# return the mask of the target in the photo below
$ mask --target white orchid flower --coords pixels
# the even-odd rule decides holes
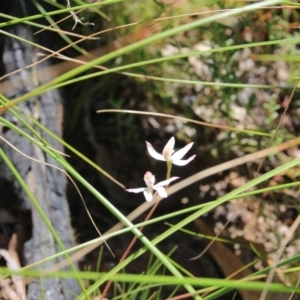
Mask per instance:
[[[175,141],[174,137],[171,137],[171,138],[165,146],[163,150],[162,154],[160,154],[154,150],[153,146],[148,142],[146,142],[147,148],[150,155],[154,158],[161,161],[165,161],[173,164],[179,166],[183,166],[187,164],[194,159],[196,155],[191,156],[189,159],[183,160],[182,159],[183,156],[190,150],[194,143],[193,142],[186,145],[186,146],[179,150],[175,152],[174,148],[175,142]]]
[[[144,176],[144,180],[146,184],[147,187],[143,188],[130,189],[126,189],[126,191],[134,193],[138,193],[143,192],[146,200],[147,201],[149,202],[153,200],[153,190],[154,190],[158,193],[160,197],[165,198],[168,196],[165,188],[164,187],[168,185],[173,181],[179,178],[180,177],[173,177],[169,179],[160,182],[156,184],[155,183],[155,177],[150,171],[146,172]]]

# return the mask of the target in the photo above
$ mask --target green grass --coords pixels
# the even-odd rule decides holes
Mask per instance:
[[[84,189],[109,210],[110,216],[120,222],[103,236],[67,250],[63,246],[47,215],[40,208],[31,191],[2,150],[0,155],[32,203],[33,209],[37,210],[60,248],[59,252],[36,264],[62,256],[66,256],[66,264],[73,268],[69,273],[61,270],[39,272],[30,267],[21,268],[17,273],[25,277],[35,277],[52,276],[64,278],[76,278],[82,288],[82,294],[75,299],[88,299],[102,292],[107,281],[114,281],[115,299],[136,299],[138,295],[145,299],[160,299],[165,286],[171,287],[170,298],[178,294],[190,293],[196,299],[219,299],[231,290],[252,290],[262,292],[267,287],[267,292],[300,293],[296,281],[298,268],[293,267],[299,262],[299,255],[295,254],[290,257],[285,253],[276,260],[273,267],[265,267],[242,280],[193,277],[189,271],[171,258],[176,249],[164,254],[159,245],[180,231],[199,237],[201,233],[187,230],[186,226],[201,218],[228,202],[252,197],[253,201],[261,201],[266,193],[282,195],[284,204],[289,198],[285,191],[299,186],[297,176],[274,186],[269,186],[273,177],[294,173],[300,162],[299,158],[280,160],[276,154],[300,143],[286,126],[278,126],[280,117],[285,113],[294,118],[298,103],[292,103],[290,112],[284,112],[279,104],[280,93],[293,96],[294,78],[288,78],[284,84],[260,83],[250,83],[248,72],[238,75],[239,68],[237,56],[246,48],[254,52],[264,48],[262,53],[255,54],[254,68],[265,67],[267,71],[272,68],[272,62],[284,61],[292,65],[299,61],[296,45],[299,41],[299,34],[282,30],[290,24],[285,20],[298,14],[292,10],[289,15],[283,10],[272,10],[262,29],[269,30],[270,40],[247,41],[233,31],[240,26],[254,26],[256,21],[264,16],[265,7],[281,4],[297,6],[297,3],[272,0],[261,1],[254,4],[227,2],[206,2],[179,7],[166,5],[158,1],[148,1],[148,10],[144,9],[145,4],[134,1],[113,1],[87,4],[77,0],[78,5],[69,9],[58,3],[50,2],[55,10],[47,13],[38,3],[39,15],[17,18],[1,13],[0,34],[21,40],[21,38],[7,33],[4,29],[14,24],[22,24],[53,31],[77,53],[86,53],[84,43],[71,45],[73,38],[59,29],[65,29],[63,21],[50,28],[38,23],[41,18],[53,23],[53,17],[64,17],[72,11],[84,10],[78,17],[86,16],[87,22],[101,22],[111,28],[140,21],[139,27],[133,26],[125,27],[106,35],[100,36],[108,39],[129,34],[156,18],[175,17],[160,21],[160,31],[91,60],[37,87],[31,91],[15,99],[8,99],[1,95],[1,110],[14,115],[27,128],[25,132],[1,116],[0,123],[21,135],[57,162],[78,185],[80,189]],[[49,90],[84,83],[89,87],[88,96],[93,99],[99,94],[114,89],[117,83],[113,80],[116,73],[129,78],[142,89],[156,111],[162,113],[162,125],[179,117],[188,119],[198,107],[205,106],[212,111],[211,119],[207,118],[200,124],[192,124],[198,129],[206,127],[205,141],[214,125],[219,126],[218,141],[209,145],[212,150],[206,155],[215,158],[217,166],[198,171],[194,175],[171,186],[168,190],[170,201],[174,193],[204,178],[230,170],[267,156],[267,166],[256,177],[249,172],[246,183],[221,196],[217,196],[214,200],[170,213],[137,224],[133,221],[151,207],[154,203],[144,203],[127,216],[107,198],[88,182],[65,157],[53,150],[46,140],[40,139],[36,127],[53,137],[73,154],[83,160],[116,184],[116,193],[124,193],[125,185],[107,171],[33,119],[19,110],[17,105]],[[76,270],[73,263],[108,239],[114,238],[128,232],[137,238],[141,246],[108,272],[99,272]],[[267,103],[260,103],[255,95],[246,104],[240,101],[238,92],[245,89],[270,93]],[[293,284],[289,286],[282,283],[267,283],[267,278],[276,268],[282,268],[285,274],[291,274]],[[108,108],[116,108],[110,113],[136,113],[127,109],[127,99],[112,96],[107,103]],[[173,225],[165,227],[164,231],[151,240],[144,234],[140,228],[165,221]],[[209,67],[210,81],[197,75],[189,62],[191,55]],[[236,125],[232,103],[245,109],[251,122],[242,128]],[[80,91],[74,98],[74,124],[81,118],[81,111],[87,97],[87,91]],[[148,264],[141,274],[126,273],[128,266],[137,263],[139,257],[150,252]],[[192,128],[190,124],[183,123],[175,135],[183,140],[196,140],[197,134],[186,139],[187,128]],[[206,10],[228,9],[233,9],[195,17],[180,16]],[[265,124],[258,124],[255,120],[254,107],[260,107],[264,112]],[[172,45],[177,52],[167,56],[162,56],[161,51],[166,45]],[[76,30],[81,31],[86,35],[95,33],[92,26],[84,27],[78,23]],[[196,50],[192,47],[200,41],[209,43],[210,49]],[[140,128],[131,127],[134,142],[144,143],[135,132],[139,132]],[[4,278],[16,273],[6,268],[0,268],[0,273]],[[231,243],[227,239],[211,236],[207,238],[216,242]],[[118,137],[124,150],[132,142]],[[279,146],[268,153],[257,152],[273,145]],[[297,238],[298,233],[289,226],[291,236],[288,242],[292,243],[293,234]],[[194,102],[186,103],[182,100],[187,95],[193,96]],[[99,40],[89,39],[89,46],[99,46]],[[223,25],[226,20],[237,21],[235,26]],[[149,106],[144,107],[145,118],[151,116]],[[106,70],[96,71],[95,66],[104,65]],[[232,152],[241,159],[230,161]],[[41,48],[39,44],[23,40],[34,47]],[[181,218],[175,225],[172,220],[175,216]],[[225,36],[226,29],[232,31],[231,36]],[[86,288],[83,284],[84,280],[90,282]],[[297,202],[292,203],[298,213]],[[251,252],[260,255],[254,247]],[[94,83],[102,78],[104,83]],[[222,124],[217,124],[216,119],[222,120]],[[276,53],[285,49],[288,53]],[[291,67],[293,74],[298,70]],[[97,114],[100,119],[105,114]],[[283,143],[291,141],[291,146]],[[156,136],[162,135],[159,129]],[[263,295],[260,299],[268,299]],[[117,125],[123,127],[126,123]],[[197,122],[196,118],[190,122]]]

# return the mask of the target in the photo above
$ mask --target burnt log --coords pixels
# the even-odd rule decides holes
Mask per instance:
[[[16,151],[7,143],[1,140],[0,146],[18,171],[52,224],[66,249],[74,247],[74,239],[70,219],[69,207],[66,196],[66,176],[62,171],[37,162],[21,154],[20,152],[34,159],[59,167],[58,163],[40,149],[18,133],[7,127],[1,127],[1,133],[2,137],[21,152]],[[13,188],[14,196],[0,196],[0,209],[18,208],[21,212],[30,211],[32,222],[32,229],[29,240],[25,244],[23,250],[25,264],[30,264],[51,256],[61,251],[52,234],[16,179],[4,162],[0,159],[0,182],[8,182]],[[26,78],[34,76],[31,70],[23,69],[34,62],[37,58],[36,49],[31,45],[14,38],[3,35],[0,38],[2,75],[18,70],[21,71],[10,76],[9,81],[17,83],[12,91],[4,96],[12,100],[34,89],[34,85],[28,85]],[[30,116],[57,135],[62,137],[62,119],[63,113],[62,98],[58,90],[51,90],[20,104],[19,106],[22,117],[34,127],[41,137],[45,139],[54,149],[63,152],[63,146],[32,123],[26,115]],[[27,296],[29,300],[47,299],[51,300],[64,299],[75,299],[80,292],[79,284],[74,280],[44,277],[40,279],[36,279],[28,285]],[[13,26],[5,27],[6,31],[16,36],[29,41],[33,41],[33,34],[30,27],[24,24],[19,24]],[[34,135],[15,117],[8,111],[1,116],[32,136]],[[20,17],[20,12],[13,11],[13,9],[19,10],[21,4],[17,1],[10,1],[15,3],[10,8],[5,6],[5,12]],[[38,265],[34,268],[44,270],[66,258],[62,257]],[[49,66],[49,62],[46,62],[36,68]],[[47,33],[43,32],[43,40],[46,40]],[[35,40],[41,44],[43,42]]]

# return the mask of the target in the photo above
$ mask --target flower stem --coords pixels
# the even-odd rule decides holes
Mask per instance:
[[[172,167],[172,163],[169,161],[167,161],[167,170],[166,179],[170,179]]]
[[[122,256],[120,260],[119,259],[119,264],[123,262],[126,258],[134,245],[137,239],[137,236],[134,236],[134,237],[125,251]],[[149,220],[153,214],[160,202],[161,201],[159,201],[155,203],[146,217],[144,221],[145,222]],[[112,282],[112,280],[109,280],[106,285],[102,293],[100,300],[104,299],[108,291],[111,286]],[[141,233],[145,227],[141,227],[140,230]],[[152,196],[155,196],[156,192],[155,194]]]

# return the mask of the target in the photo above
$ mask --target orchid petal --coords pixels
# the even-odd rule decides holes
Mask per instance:
[[[166,191],[164,187],[162,187],[154,186],[153,188],[155,189],[161,198],[167,198],[167,196],[168,196]]]
[[[146,142],[147,148],[150,155],[151,156],[156,159],[158,160],[165,161],[165,158],[163,157],[164,156],[155,151],[153,147],[150,143]]]
[[[193,142],[186,145],[186,146],[179,150],[175,152],[172,156],[172,162],[174,159],[174,161],[182,159],[185,154],[190,150],[194,143]]]
[[[179,166],[183,166],[187,164],[194,159],[196,155],[193,155],[193,156],[186,160],[176,160],[174,161],[173,159],[172,164]]]
[[[153,199],[152,189],[150,188],[146,188],[146,190],[145,188],[143,192],[145,197],[145,198],[147,202],[151,202]]]
[[[138,193],[145,191],[146,188],[138,188],[134,189],[126,189],[127,192]]]
[[[156,184],[153,188],[158,187],[166,186],[168,185],[173,181],[179,178],[180,177],[172,177],[172,178],[162,181]]]
[[[171,157],[174,151],[173,148],[174,150],[175,141],[174,137],[171,137],[167,144],[165,146],[162,153],[164,158],[164,160],[168,161],[171,160]]]

